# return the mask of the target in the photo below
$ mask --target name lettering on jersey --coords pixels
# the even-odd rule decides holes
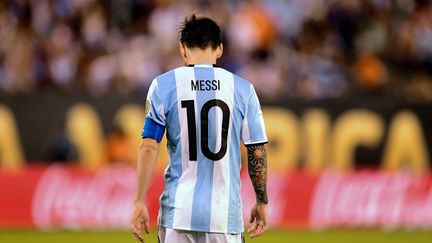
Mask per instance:
[[[220,90],[220,80],[191,80],[191,90],[194,91],[205,91],[216,90]]]

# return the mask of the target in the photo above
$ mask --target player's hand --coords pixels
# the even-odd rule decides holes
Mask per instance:
[[[150,232],[149,220],[149,216],[148,211],[146,207],[143,203],[135,203],[135,204],[131,221],[131,228],[132,232],[137,239],[141,242],[144,243],[144,239],[142,234],[142,230],[143,228],[148,235]]]
[[[253,223],[251,227],[248,230],[249,233],[251,238],[257,237],[263,234],[267,230],[268,224],[268,213],[267,204],[261,204],[255,203],[251,210],[250,221],[250,223]]]

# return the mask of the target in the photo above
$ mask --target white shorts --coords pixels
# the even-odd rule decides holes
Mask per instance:
[[[236,234],[214,233],[200,232],[190,231],[171,229],[172,228],[159,227],[158,234],[158,242],[161,243],[244,243],[244,234]]]

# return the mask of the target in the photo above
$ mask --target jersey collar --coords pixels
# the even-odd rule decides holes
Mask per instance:
[[[199,63],[197,64],[188,64],[187,67],[219,67],[219,66],[215,64],[203,63]]]

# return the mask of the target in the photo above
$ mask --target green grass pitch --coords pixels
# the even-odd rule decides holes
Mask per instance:
[[[267,232],[264,236],[253,239],[246,237],[246,242],[255,243],[276,243],[280,242],[307,243],[373,243],[377,242],[390,243],[423,243],[432,242],[432,232],[422,231],[401,231],[385,232],[373,230],[334,230],[330,231],[322,231],[318,232],[304,231],[273,231]],[[98,232],[80,231],[59,231],[51,232],[29,231],[0,231],[0,243],[83,243],[87,242],[92,243],[137,243],[138,241],[128,232],[108,232],[102,231]],[[157,243],[156,233],[154,231],[151,235],[147,235],[146,239],[146,243]]]

